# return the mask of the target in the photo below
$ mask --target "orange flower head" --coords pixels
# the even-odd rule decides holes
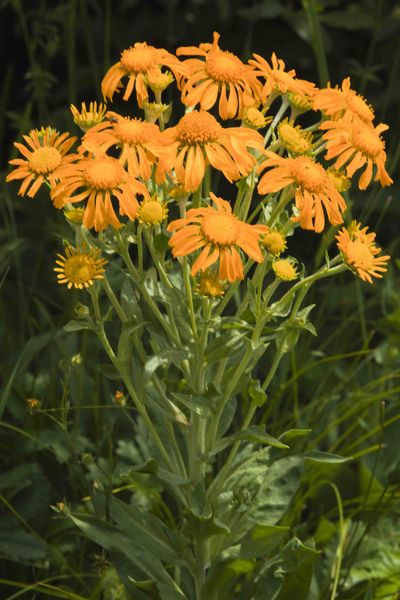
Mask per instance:
[[[128,100],[135,88],[138,103],[140,108],[148,98],[147,79],[149,72],[152,73],[155,68],[162,66],[168,67],[173,73],[175,77],[180,77],[186,70],[177,58],[165,50],[156,48],[144,42],[135,44],[121,53],[120,61],[113,65],[107,72],[102,82],[102,93],[105,100],[108,98],[112,99],[115,92],[120,90],[123,86],[121,80],[126,76],[128,80],[123,97],[124,100]]]
[[[66,284],[69,289],[73,287],[77,289],[82,289],[90,287],[96,280],[104,278],[104,266],[107,261],[101,257],[101,252],[99,248],[91,248],[84,246],[81,248],[68,245],[65,250],[65,257],[61,254],[57,255],[59,259],[55,261],[58,266],[53,269],[57,274],[58,284]]]
[[[189,58],[184,63],[189,70],[182,91],[182,102],[189,107],[199,104],[202,110],[210,110],[216,103],[219,96],[218,109],[222,119],[234,118],[241,114],[245,105],[260,101],[261,86],[252,67],[243,63],[238,57],[228,51],[224,51],[219,48],[219,33],[213,32],[213,43],[203,43],[198,47],[182,47],[177,49],[176,54],[180,56],[197,56],[201,58]]]
[[[56,208],[62,208],[67,204],[87,200],[83,218],[83,225],[87,228],[93,228],[97,231],[103,230],[109,225],[118,228],[122,225],[116,216],[112,202],[112,197],[118,201],[120,214],[125,215],[132,220],[136,218],[139,205],[136,198],[139,193],[147,198],[148,194],[146,187],[125,171],[120,161],[104,154],[99,148],[96,153],[90,156],[76,155],[76,163],[63,165],[56,171],[59,182],[51,191],[51,197]]]
[[[249,60],[249,63],[255,67],[257,75],[262,76],[265,80],[262,92],[262,97],[265,102],[271,95],[288,94],[290,93],[308,96],[312,96],[315,88],[314,84],[305,80],[296,78],[296,73],[294,70],[286,71],[284,61],[276,57],[275,53],[273,53],[271,59],[272,66],[262,57],[258,54],[254,54],[255,59]]]
[[[30,131],[29,135],[23,135],[26,145],[16,142],[13,144],[25,158],[18,158],[10,160],[9,164],[17,166],[14,170],[7,175],[6,181],[8,181],[24,179],[17,194],[22,196],[26,195],[33,198],[44,183],[49,181],[50,185],[55,185],[56,181],[54,174],[57,169],[63,162],[67,163],[71,160],[71,155],[67,155],[72,146],[76,142],[76,137],[70,137],[69,133],[64,133],[60,134],[55,130],[49,127],[39,130],[35,129]]]
[[[116,146],[122,150],[119,159],[124,166],[126,166],[128,173],[135,177],[139,176],[143,179],[148,180],[151,176],[152,167],[156,161],[156,157],[155,152],[160,149],[162,142],[162,135],[157,125],[135,118],[123,117],[118,114],[113,112],[107,113],[108,120],[90,129],[84,137],[83,145],[89,148],[93,145],[100,147],[103,152],[107,152],[112,146]]]
[[[207,297],[215,298],[224,296],[224,288],[216,273],[210,270],[205,270],[207,271],[201,272],[197,286],[196,290],[198,294]]]
[[[101,103],[97,106],[97,102],[90,102],[89,106],[89,110],[87,110],[85,102],[82,102],[80,111],[72,104],[70,105],[70,109],[72,113],[74,122],[85,132],[92,127],[100,123],[104,120],[105,114],[107,109],[105,104]]]
[[[350,77],[343,80],[341,88],[330,88],[330,87],[317,90],[314,95],[313,102],[313,106],[314,110],[320,110],[326,115],[330,116],[334,119],[341,117],[346,112],[367,123],[371,123],[374,118],[374,112],[372,107],[366,102],[364,98],[351,89]]]
[[[300,156],[293,158],[284,158],[270,151],[264,151],[267,158],[259,167],[259,172],[271,166],[272,168],[262,175],[258,185],[259,194],[265,194],[279,191],[290,185],[294,186],[295,204],[299,212],[299,217],[293,217],[293,221],[298,221],[303,229],[313,229],[318,233],[322,231],[325,225],[324,208],[330,224],[337,225],[343,222],[342,214],[346,208],[345,201],[336,189],[323,167],[308,156]]]
[[[365,169],[359,178],[358,187],[363,190],[369,185],[373,177],[373,168],[376,167],[375,181],[379,180],[382,186],[387,186],[393,183],[385,168],[386,157],[385,144],[381,137],[381,133],[388,129],[388,125],[380,124],[375,127],[370,123],[365,122],[347,112],[343,117],[336,120],[326,121],[320,125],[320,129],[325,130],[323,137],[326,142],[326,153],[325,158],[329,160],[336,158],[334,165],[337,170],[346,164],[346,172],[348,177],[352,177],[356,171],[365,165]]]
[[[210,192],[210,197],[215,204],[215,208],[211,206],[197,209],[190,209],[185,217],[169,223],[168,230],[174,232],[169,242],[174,257],[186,256],[198,250],[202,249],[192,266],[191,272],[194,277],[199,271],[204,272],[213,264],[219,261],[219,268],[218,279],[232,282],[243,278],[243,265],[238,249],[242,249],[250,258],[257,262],[262,262],[263,258],[258,242],[260,235],[266,232],[268,228],[263,225],[250,225],[240,220],[234,215],[228,202]]]
[[[298,277],[298,272],[294,265],[294,261],[290,259],[280,259],[273,261],[272,266],[276,277],[284,281],[292,281]]]
[[[160,159],[156,174],[157,182],[161,183],[165,178],[165,174],[174,169],[178,183],[182,184],[188,192],[193,192],[198,188],[204,176],[207,163],[223,173],[228,180],[232,182],[249,173],[256,163],[256,159],[247,149],[254,148],[261,152],[263,148],[263,138],[258,132],[245,127],[239,127],[223,128],[211,114],[205,111],[192,111],[183,116],[176,126],[163,131],[164,148],[159,154]]]
[[[338,247],[347,266],[359,277],[366,282],[373,283],[372,277],[382,278],[382,272],[387,271],[387,262],[391,256],[377,256],[381,250],[375,244],[375,240],[376,234],[372,232],[368,233],[368,227],[361,228],[361,224],[353,220],[348,228],[343,228],[336,237],[338,243]]]
[[[298,125],[294,125],[294,122],[290,122],[288,119],[284,119],[278,126],[277,130],[279,139],[283,147],[290,153],[300,155],[310,153],[313,147],[312,133],[308,132]]]

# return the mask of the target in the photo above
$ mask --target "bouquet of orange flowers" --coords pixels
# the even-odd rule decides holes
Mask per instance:
[[[219,46],[219,35],[215,32],[212,43],[178,48],[175,55],[141,42],[121,52],[120,60],[108,70],[101,85],[105,103],[119,93],[130,106],[129,117],[94,102],[70,110],[83,135],[74,152],[77,139],[48,126],[24,136],[24,143],[14,143],[22,157],[13,159],[8,181],[23,180],[18,193],[33,198],[42,186],[48,186],[54,207],[63,211],[71,232],[54,270],[60,284],[87,291],[92,306],[78,305],[67,330],[92,330],[101,341],[114,375],[126,389],[114,397],[145,431],[151,453],[143,464],[132,465],[127,480],[146,473],[156,479],[169,508],[165,519],[143,509],[132,495],[106,494],[98,485],[82,513],[61,508],[88,537],[111,553],[128,597],[172,599],[277,598],[303,563],[311,564],[317,554],[311,542],[301,542],[282,521],[299,485],[304,461],[344,460],[334,455],[296,453],[291,442],[308,431],[294,428],[275,438],[254,422],[283,356],[295,345],[301,331],[316,332],[309,318],[313,305],[303,305],[307,293],[315,281],[348,270],[369,284],[386,272],[389,256],[381,255],[373,233],[354,219],[344,225],[352,177],[356,177],[360,191],[377,181],[384,187],[393,183],[385,168],[384,124],[374,125],[374,109],[351,88],[349,77],[339,86],[321,89],[300,78],[273,54],[269,62],[257,54],[246,63]],[[320,233],[330,228],[337,241],[337,252],[311,274],[289,253],[290,239],[299,228]],[[174,83],[182,103],[166,103],[165,92]]]

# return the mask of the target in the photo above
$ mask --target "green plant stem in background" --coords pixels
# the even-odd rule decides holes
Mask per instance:
[[[172,468],[170,456],[159,436],[151,420],[143,403],[139,397],[131,381],[130,376],[125,365],[122,365],[115,354],[110,344],[104,329],[103,320],[100,310],[96,288],[93,285],[90,289],[90,294],[92,299],[97,328],[97,334],[110,360],[120,374],[137,409],[159,450],[167,467]]]
[[[328,66],[320,21],[318,17],[317,2],[316,0],[302,0],[303,8],[307,16],[311,37],[311,41],[315,56],[319,75],[319,82],[322,87],[326,86],[330,79]]]

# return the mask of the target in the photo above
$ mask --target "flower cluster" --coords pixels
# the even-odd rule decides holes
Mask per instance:
[[[214,32],[212,42],[178,48],[175,54],[142,42],[123,50],[118,61],[107,72],[101,85],[104,102],[110,101],[119,93],[136,108],[133,116],[124,116],[97,102],[71,108],[74,122],[84,131],[80,144],[72,151],[76,138],[48,127],[33,131],[15,146],[23,157],[9,161],[13,168],[6,180],[22,180],[18,194],[34,197],[43,184],[48,185],[54,207],[63,210],[71,226],[95,230],[100,236],[105,229],[116,230],[134,221],[148,232],[163,230],[174,258],[190,257],[192,277],[196,277],[198,292],[216,298],[223,295],[225,285],[242,279],[252,263],[268,261],[277,277],[290,281],[298,276],[294,260],[280,257],[287,248],[287,233],[297,227],[320,233],[330,224],[335,227],[343,223],[347,207],[344,195],[354,174],[363,168],[357,184],[362,191],[374,180],[385,186],[393,183],[385,167],[385,145],[381,135],[388,127],[383,124],[374,125],[374,111],[365,100],[352,89],[349,77],[339,86],[319,89],[311,82],[299,78],[274,53],[269,61],[256,53],[247,63],[220,46],[220,35]],[[369,283],[384,270],[388,256],[378,257],[373,234],[353,223],[337,235],[340,256],[354,273]],[[103,262],[97,249],[71,246],[58,262],[59,281],[71,287],[86,287],[104,276]],[[161,95],[174,81],[186,114],[169,126],[172,108]],[[238,187],[237,197],[224,200],[211,191],[213,185],[221,176]],[[318,111],[323,117],[319,124],[306,128],[298,120],[305,111]]]

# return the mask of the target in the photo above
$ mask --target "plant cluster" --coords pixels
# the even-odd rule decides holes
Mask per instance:
[[[70,331],[88,330],[96,334],[110,363],[105,368],[125,389],[116,391],[115,400],[135,420],[149,450],[144,462],[134,461],[126,472],[127,486],[111,490],[97,481],[82,512],[70,512],[66,503],[56,507],[59,514],[67,515],[86,536],[109,552],[128,597],[173,599],[274,598],[307,598],[311,586],[326,586],[312,575],[317,553],[313,542],[292,537],[288,507],[295,502],[305,463],[339,463],[346,459],[331,453],[298,453],[296,443],[308,430],[291,428],[274,437],[254,422],[256,413],[268,402],[267,392],[283,357],[294,348],[302,331],[316,332],[309,318],[314,304],[304,306],[305,297],[315,282],[348,270],[370,284],[387,270],[389,256],[380,254],[373,231],[348,215],[348,192],[353,176],[360,191],[378,181],[383,187],[393,183],[385,167],[384,124],[375,124],[374,110],[345,77],[340,86],[321,88],[300,78],[273,54],[269,61],[257,54],[246,63],[220,47],[217,32],[210,43],[178,48],[175,54],[140,42],[124,50],[101,82],[105,103],[118,94],[133,108],[128,117],[95,102],[70,109],[83,134],[74,152],[76,138],[47,126],[33,130],[15,145],[22,157],[12,159],[8,181],[20,181],[19,195],[34,198],[41,186],[48,186],[54,207],[63,212],[72,232],[54,266],[59,284],[87,291],[92,304],[75,306],[75,319],[65,327]],[[332,257],[327,252],[324,264],[309,273],[289,250],[300,228],[318,234],[334,227],[337,246]],[[167,511],[159,516],[131,491],[143,476],[157,482]],[[166,104],[162,95],[170,85],[176,85],[181,103]],[[339,582],[340,561],[327,585],[333,599]]]

